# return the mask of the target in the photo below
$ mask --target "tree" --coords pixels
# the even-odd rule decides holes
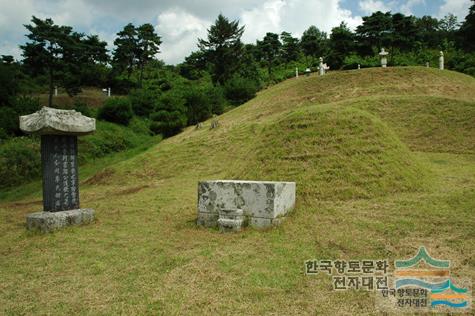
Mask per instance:
[[[354,39],[354,35],[348,27],[346,23],[341,22],[340,26],[333,28],[330,37],[330,54],[331,58],[329,58],[331,67],[337,69],[343,66],[343,62],[346,56],[347,56],[354,50],[355,46]]]
[[[468,51],[475,51],[475,0],[472,0],[473,3],[469,10],[469,14],[466,16],[465,20],[461,26],[459,31],[460,39],[463,48]]]
[[[459,25],[457,17],[454,14],[450,13],[448,15],[444,16],[444,17],[441,21],[440,19],[439,28],[442,32],[448,33],[451,33],[456,31]]]
[[[327,50],[327,33],[320,31],[316,26],[310,26],[303,34],[301,38],[301,47],[303,51],[306,56],[311,56],[312,60],[317,57],[321,57],[325,55]]]
[[[258,41],[257,44],[258,49],[260,50],[263,58],[266,64],[269,76],[270,74],[271,76],[273,64],[275,63],[279,56],[280,49],[282,45],[279,39],[279,35],[277,34],[268,32],[262,41]]]
[[[427,47],[430,48],[438,48],[441,43],[441,37],[439,31],[439,20],[430,16],[424,16],[415,20],[417,30],[420,41]]]
[[[148,23],[146,23],[137,28],[137,37],[136,58],[139,69],[140,69],[139,84],[141,87],[143,76],[143,71],[146,64],[152,60],[153,60],[156,54],[159,53],[159,47],[162,42],[161,41],[160,37],[156,34],[152,25]]]
[[[117,37],[114,41],[115,49],[113,55],[113,65],[117,72],[122,73],[120,72],[127,71],[127,78],[130,78],[135,64],[136,64],[136,58],[137,42],[138,40],[137,35],[137,31],[135,27],[132,23],[128,23],[123,29],[123,30],[117,33]]]
[[[212,79],[214,84],[224,84],[236,71],[239,65],[240,56],[242,48],[241,37],[244,31],[244,26],[240,27],[238,21],[229,21],[227,18],[220,14],[213,25],[208,30],[207,40],[199,39],[199,43],[198,46],[205,55],[207,60],[212,66]]]
[[[190,80],[195,80],[203,77],[203,73],[206,69],[207,65],[205,54],[201,51],[195,51],[197,52],[192,52],[189,56],[185,57],[185,61],[181,64],[179,66],[180,75]]]
[[[456,40],[456,36],[459,26],[456,16],[450,13],[445,16],[441,21],[440,19],[439,28],[443,41],[441,47],[444,51],[454,47]]]
[[[402,51],[409,51],[414,48],[417,43],[418,36],[418,32],[416,24],[416,18],[412,16],[406,16],[400,13],[397,13],[392,16],[391,42],[391,46],[399,48]]]
[[[388,47],[391,43],[392,17],[391,13],[389,12],[384,13],[380,11],[378,11],[369,16],[363,17],[363,23],[357,27],[356,32],[358,39],[362,49],[361,53],[364,55],[372,55],[375,49],[379,51],[384,46]]]
[[[147,23],[136,28],[131,22],[125,26],[123,30],[117,33],[117,37],[114,42],[116,48],[114,52],[113,63],[114,66],[119,73],[126,71],[127,73],[127,78],[129,79],[134,69],[139,69],[139,78],[138,83],[140,87],[142,84],[144,68],[151,61],[155,59],[155,55],[159,52],[159,47],[162,42],[160,37],[155,32],[154,28],[151,24]]]
[[[31,69],[33,73],[46,73],[49,84],[49,94],[48,105],[52,107],[52,102],[53,90],[56,82],[63,76],[58,75],[65,70],[67,61],[66,62],[67,50],[76,48],[72,42],[71,33],[73,28],[66,26],[61,26],[55,25],[52,19],[42,20],[34,16],[31,19],[32,25],[24,25],[30,33],[27,36],[30,41],[24,45],[19,47],[23,50],[24,64]]]
[[[81,46],[80,63],[81,85],[93,86],[103,86],[107,80],[107,74],[109,71],[107,64],[109,59],[106,41],[101,41],[97,35],[87,35],[82,41]]]
[[[9,106],[13,104],[13,99],[17,94],[19,89],[17,77],[19,73],[15,64],[11,62],[10,56],[2,56],[2,62],[0,62],[0,107],[5,106]]]
[[[73,32],[72,27],[55,25],[52,19],[48,19],[42,20],[34,16],[32,18],[32,24],[25,26],[30,33],[26,35],[30,41],[24,45],[20,46],[23,51],[23,62],[25,66],[33,75],[42,74],[46,74],[49,84],[49,94],[48,105],[52,107],[52,99],[54,86],[59,84],[66,88],[67,92],[72,96],[80,91],[81,79],[81,72],[89,66],[101,61],[105,62],[107,58],[105,47],[106,43],[93,36],[86,37],[81,33]]]
[[[167,137],[172,136],[180,132],[187,123],[187,119],[185,101],[182,96],[172,92],[170,92],[161,96],[158,100],[155,108],[155,112],[150,115],[151,121],[151,130],[155,133],[160,133]]]
[[[286,63],[287,62],[298,60],[300,52],[299,41],[297,38],[292,37],[291,33],[285,32],[285,31],[281,33],[280,38],[282,42],[282,56]]]

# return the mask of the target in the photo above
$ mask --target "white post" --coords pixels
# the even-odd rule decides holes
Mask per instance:
[[[57,96],[58,94],[58,89],[56,85],[55,88],[54,95]]]
[[[358,70],[362,69],[361,68],[361,65],[359,63],[358,65]]]
[[[111,88],[109,87],[107,91],[108,95],[109,98],[111,95]]]
[[[439,64],[439,68],[440,70],[444,70],[444,55],[443,51],[440,51]]]
[[[296,78],[300,77],[299,76],[298,67],[296,67],[295,72]]]
[[[387,59],[388,51],[387,53],[383,47],[381,51],[379,54],[381,58],[381,66],[384,68],[388,67],[387,66]]]
[[[426,68],[430,68],[430,66],[429,62],[426,62]]]
[[[319,72],[320,76],[323,76],[325,73],[325,71],[323,63],[323,57],[320,57]]]

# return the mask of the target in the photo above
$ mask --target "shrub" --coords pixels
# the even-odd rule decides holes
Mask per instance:
[[[256,92],[258,91],[258,83],[252,80],[247,79],[239,76],[234,76],[225,84],[224,89],[226,98],[233,104],[236,105],[242,104],[256,96]]]
[[[130,102],[128,98],[108,98],[105,103],[104,106],[99,109],[98,116],[99,119],[107,121],[124,125],[128,125],[129,122],[133,116],[132,108]]]
[[[153,112],[156,101],[157,101],[158,95],[157,93],[151,90],[147,89],[140,89],[138,90],[134,90],[129,94],[129,98],[132,106],[133,111],[137,116],[147,117]]]
[[[0,188],[3,188],[17,185],[40,176],[41,172],[41,166],[39,142],[31,137],[18,137],[8,140],[0,146],[0,180]]]
[[[89,117],[93,117],[94,115],[94,114],[90,107],[85,103],[81,101],[75,101],[73,108],[73,109],[82,114]]]
[[[167,137],[177,134],[186,126],[187,120],[185,104],[185,101],[182,96],[172,93],[168,93],[159,97],[155,111],[150,117],[152,121],[150,128],[154,133],[158,134],[160,133]]]
[[[2,106],[1,108],[0,106],[0,128],[3,129],[6,134],[11,136],[16,134],[19,133],[19,120],[18,115],[16,111],[9,107]]]
[[[129,123],[128,127],[135,133],[138,134],[147,135],[151,135],[153,134],[151,130],[150,129],[150,120],[147,118],[140,118],[136,116],[132,118],[132,119]]]
[[[41,107],[40,103],[38,98],[35,98],[27,96],[19,96],[14,99],[14,108],[18,115],[25,115],[33,113],[39,110]]]
[[[202,89],[196,88],[191,87],[190,89],[186,90],[184,94],[185,102],[185,106],[187,111],[187,115],[188,125],[193,125],[203,121],[211,117],[211,103],[210,98]]]
[[[209,97],[211,108],[211,113],[214,114],[218,114],[218,115],[223,113],[226,105],[226,100],[224,94],[223,88],[220,86],[215,87],[211,86],[205,90],[206,95]]]
[[[109,81],[109,84],[113,93],[116,95],[116,94],[120,94],[124,95],[129,93],[130,90],[136,87],[136,83],[129,79],[125,78],[121,78],[115,77]]]
[[[377,56],[372,56],[362,57],[358,55],[354,54],[351,54],[344,59],[344,62],[343,69],[347,70],[348,69],[357,69],[358,64],[360,64],[361,68],[374,67],[379,67],[380,65],[380,58]]]

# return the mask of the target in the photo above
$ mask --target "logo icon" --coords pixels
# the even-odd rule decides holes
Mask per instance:
[[[395,269],[394,274],[396,291],[403,289],[416,289],[426,291],[432,309],[440,307],[454,309],[460,309],[469,308],[471,304],[471,295],[468,295],[468,288],[464,286],[457,286],[455,281],[451,277],[450,270],[451,260],[442,260],[436,259],[430,256],[426,248],[422,246],[414,257],[404,260],[395,260],[394,265]]]

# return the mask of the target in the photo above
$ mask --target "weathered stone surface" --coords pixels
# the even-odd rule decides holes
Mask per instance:
[[[38,230],[44,233],[50,232],[69,226],[74,225],[78,225],[90,223],[94,221],[94,210],[89,208],[87,209],[79,209],[57,212],[41,212],[33,213],[28,215],[26,221],[28,231],[29,230]]]
[[[198,225],[209,227],[214,227],[219,224],[218,220],[223,217],[223,210],[242,210],[243,224],[249,223],[252,227],[262,228],[271,226],[277,224],[279,221],[272,222],[276,219],[284,216],[295,207],[295,182],[242,181],[232,180],[217,180],[215,181],[201,181],[198,185]]]
[[[74,110],[63,110],[46,107],[43,107],[42,109],[30,115],[20,116],[20,129],[27,133],[33,133],[41,135],[84,135],[89,134],[95,131],[95,119],[85,116]]]
[[[236,232],[241,230],[245,222],[245,218],[241,209],[235,209],[231,210],[227,209],[223,209],[219,211],[218,225],[221,232],[227,232],[232,231]]]
[[[387,56],[389,53],[384,50],[386,49],[382,48],[381,53],[380,51],[379,55],[381,58],[381,66],[384,68],[388,67],[387,66]]]
[[[77,209],[80,209],[79,196],[78,169],[77,150],[77,136],[63,135],[41,135],[41,149],[43,182],[43,211],[53,212]]]

